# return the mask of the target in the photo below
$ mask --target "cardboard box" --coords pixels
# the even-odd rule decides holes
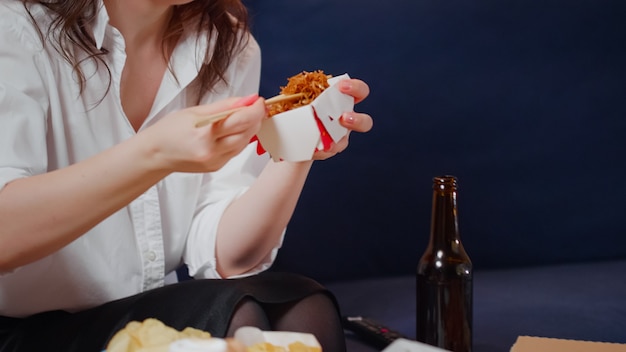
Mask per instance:
[[[530,336],[519,336],[510,351],[513,352],[626,352],[626,344],[599,342],[551,338]]]

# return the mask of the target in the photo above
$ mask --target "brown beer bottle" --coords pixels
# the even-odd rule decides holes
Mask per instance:
[[[416,336],[418,341],[454,352],[470,352],[472,348],[472,313],[473,273],[471,261],[460,240],[456,199],[457,195],[457,179],[453,176],[442,176],[433,178],[433,195],[430,239],[426,250],[418,263],[416,280],[417,288],[416,296],[417,302]]]

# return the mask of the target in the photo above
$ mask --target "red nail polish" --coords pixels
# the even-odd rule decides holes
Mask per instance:
[[[258,101],[259,95],[255,93],[248,96],[242,98],[238,100],[233,104],[233,108],[234,108],[252,105],[257,99]]]
[[[355,118],[353,114],[351,113],[344,113],[342,117],[342,120],[347,124],[354,124],[355,122]]]
[[[350,91],[352,88],[352,82],[349,80],[345,79],[340,82],[340,90],[345,92],[346,91]]]

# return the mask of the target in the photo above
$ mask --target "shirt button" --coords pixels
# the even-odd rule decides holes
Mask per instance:
[[[151,262],[155,261],[157,256],[155,252],[153,251],[149,251],[147,255],[147,259]]]

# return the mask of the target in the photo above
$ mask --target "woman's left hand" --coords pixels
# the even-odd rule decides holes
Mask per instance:
[[[347,148],[349,143],[349,136],[352,131],[361,132],[367,132],[373,127],[373,121],[370,115],[364,113],[350,112],[345,112],[340,119],[341,124],[348,129],[347,135],[332,145],[330,149],[325,151],[317,151],[313,156],[313,160],[322,160],[327,159],[341,152]],[[339,82],[339,88],[342,93],[350,95],[354,97],[356,103],[358,103],[365,99],[369,94],[369,86],[361,80],[357,79],[347,79]]]

